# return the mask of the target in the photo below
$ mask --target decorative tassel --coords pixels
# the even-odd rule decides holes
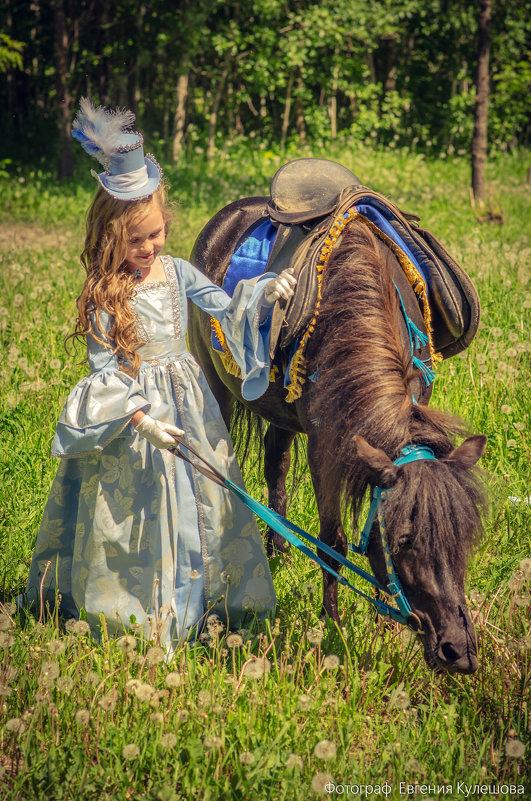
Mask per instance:
[[[410,333],[410,338],[412,339],[415,350],[420,348],[425,345],[429,343],[429,337],[424,334],[409,317],[406,317],[407,326]]]
[[[413,360],[413,364],[421,373],[426,386],[428,386],[434,381],[435,377],[434,371],[418,358],[414,356]]]

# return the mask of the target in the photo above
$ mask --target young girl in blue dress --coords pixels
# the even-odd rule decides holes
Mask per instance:
[[[61,413],[51,452],[61,460],[44,513],[31,565],[27,588],[28,600],[37,608],[41,601],[53,606],[58,595],[63,613],[77,617],[82,609],[96,636],[104,614],[109,632],[119,633],[135,622],[147,639],[156,638],[170,649],[211,611],[229,619],[230,626],[240,626],[248,613],[260,615],[275,607],[275,593],[261,537],[253,517],[239,500],[168,451],[178,435],[234,482],[244,486],[222,415],[199,366],[186,347],[187,298],[220,322],[231,351],[242,371],[244,396],[254,398],[268,382],[268,326],[262,325],[278,297],[290,298],[295,281],[288,272],[277,277],[267,273],[255,282],[241,281],[232,298],[183,259],[162,255],[168,224],[168,211],[161,170],[151,155],[144,156],[142,135],[129,130],[134,119],[130,112],[109,112],[83,99],[72,134],[108,167],[104,173],[94,174],[100,184],[88,213],[85,245],[81,258],[87,274],[78,303],[77,335],[85,339],[90,373],[73,388]]]

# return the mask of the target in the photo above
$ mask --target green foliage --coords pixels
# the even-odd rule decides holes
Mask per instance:
[[[472,126],[478,7],[472,0],[371,0],[339,4],[334,0],[230,0],[184,0],[177,5],[164,0],[139,5],[131,0],[111,0],[103,4],[84,0],[73,7],[64,0],[45,0],[28,6],[27,0],[12,0],[0,8],[0,51],[0,71],[10,70],[10,81],[0,88],[0,116],[6,155],[36,165],[40,157],[57,157],[56,121],[58,108],[55,24],[59,11],[64,11],[68,72],[64,77],[72,112],[80,95],[89,94],[99,103],[132,107],[149,142],[159,144],[161,159],[172,153],[177,83],[184,76],[187,80],[185,142],[187,155],[257,138],[271,146],[329,142],[339,136],[354,136],[367,144],[411,143],[433,153],[470,147]],[[529,87],[527,6],[522,1],[494,5],[491,52],[492,94],[489,119],[489,140],[493,150],[518,147],[529,140],[529,117],[526,103]],[[216,93],[223,74],[222,100],[213,123]]]
[[[29,170],[1,180],[0,265],[5,284],[0,307],[0,493],[0,627],[0,796],[7,801],[79,801],[219,799],[304,801],[323,796],[323,773],[338,785],[390,783],[390,801],[401,799],[400,784],[452,785],[457,796],[457,784],[530,786],[528,708],[531,668],[529,626],[529,401],[529,261],[531,245],[526,228],[529,154],[503,155],[488,165],[493,200],[504,212],[504,224],[478,223],[468,201],[468,161],[458,157],[430,159],[402,148],[369,149],[351,141],[306,153],[337,159],[407,210],[417,212],[476,282],[483,306],[482,328],[464,355],[439,365],[432,404],[466,418],[472,430],[488,434],[488,448],[482,461],[490,497],[484,537],[469,570],[465,592],[480,636],[480,670],[473,676],[434,674],[425,667],[418,644],[409,631],[376,621],[365,603],[340,588],[341,629],[319,625],[320,571],[300,554],[273,564],[279,619],[256,625],[232,641],[213,621],[201,642],[181,645],[167,665],[133,633],[132,641],[91,640],[79,625],[65,628],[60,620],[21,619],[11,600],[24,586],[37,529],[56,466],[48,453],[56,421],[69,389],[86,369],[64,351],[63,340],[73,327],[74,301],[84,280],[79,262],[84,214],[95,186],[85,167],[81,181],[59,184],[49,173]],[[261,194],[284,157],[261,142],[251,149],[238,145],[209,169],[200,155],[165,171],[179,207],[167,251],[186,257],[201,226],[221,206],[242,195]],[[315,535],[318,527],[315,499],[306,470],[293,480],[289,517]],[[249,492],[263,501],[264,485],[259,466],[251,460],[243,467]]]

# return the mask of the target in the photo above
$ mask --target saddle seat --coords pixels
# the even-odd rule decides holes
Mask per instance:
[[[291,161],[278,170],[271,182],[270,197],[267,208],[270,219],[281,224],[295,225],[319,218],[329,214],[336,208],[341,191],[351,186],[361,186],[361,181],[347,168],[335,162],[317,158],[302,158]]]

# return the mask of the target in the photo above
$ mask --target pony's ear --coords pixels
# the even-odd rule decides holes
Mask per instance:
[[[395,483],[398,469],[383,450],[372,447],[363,437],[356,435],[354,440],[357,451],[357,455],[370,469],[376,478],[376,483],[381,486],[390,487]]]
[[[473,467],[481,457],[486,447],[487,437],[483,435],[474,435],[466,440],[449,454],[441,460],[445,462],[453,462],[466,469]]]

